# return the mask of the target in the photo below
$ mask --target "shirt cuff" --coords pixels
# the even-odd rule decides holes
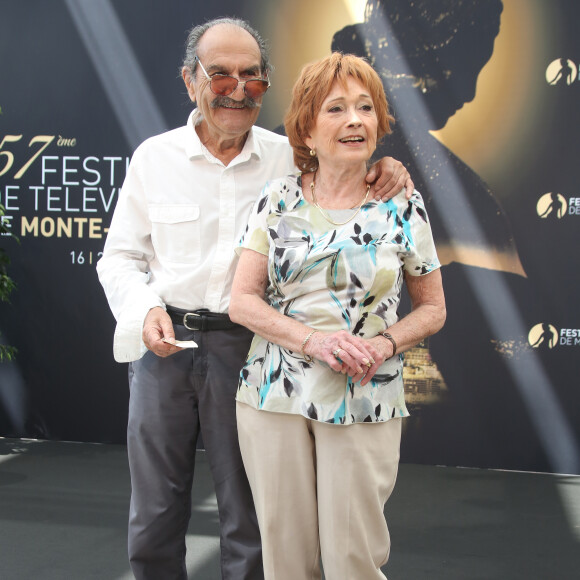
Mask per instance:
[[[116,361],[121,363],[134,361],[140,359],[148,351],[142,339],[143,323],[146,316],[150,309],[157,306],[161,306],[165,309],[164,305],[156,303],[145,307],[133,308],[123,314],[119,319],[116,326],[113,342],[113,354]]]

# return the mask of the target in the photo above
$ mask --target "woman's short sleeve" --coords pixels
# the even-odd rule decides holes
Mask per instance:
[[[415,276],[425,275],[441,266],[438,258],[428,217],[423,200],[419,192],[415,191],[403,211],[401,216],[405,240],[405,250],[402,255],[405,271],[409,274]]]
[[[270,212],[270,194],[267,183],[259,197],[254,204],[250,213],[246,229],[238,245],[235,249],[238,256],[244,248],[253,250],[261,254],[269,255],[269,245],[267,219]]]

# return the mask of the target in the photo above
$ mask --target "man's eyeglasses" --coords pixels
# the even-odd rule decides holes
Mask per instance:
[[[222,74],[216,74],[209,76],[198,57],[194,58],[199,64],[205,76],[210,84],[210,89],[215,95],[224,96],[229,96],[236,90],[239,84],[241,84],[244,92],[247,97],[254,99],[261,97],[267,91],[270,86],[270,80],[261,78],[250,79],[243,81],[231,76]]]

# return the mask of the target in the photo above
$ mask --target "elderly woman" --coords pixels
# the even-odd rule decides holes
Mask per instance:
[[[408,201],[403,192],[386,203],[371,200],[364,176],[378,140],[390,131],[390,116],[381,80],[369,64],[360,58],[337,53],[305,67],[295,85],[285,125],[301,175],[286,176],[267,184],[255,205],[241,246],[229,313],[232,318],[256,333],[241,375],[237,398],[238,429],[242,454],[251,485],[261,531],[266,579],[320,579],[320,552],[327,580],[385,578],[380,569],[388,560],[390,541],[383,508],[394,486],[398,466],[402,418],[408,415],[404,399],[401,353],[443,327],[445,306],[438,260],[422,199],[417,191]],[[397,310],[404,280],[412,302],[412,312],[398,321]]]

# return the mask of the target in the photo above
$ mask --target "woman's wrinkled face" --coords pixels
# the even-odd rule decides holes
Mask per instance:
[[[315,120],[315,124],[304,141],[309,148],[314,150],[321,164],[340,165],[365,162],[370,159],[376,148],[378,123],[376,112],[369,90],[355,78],[349,77],[344,85],[335,81]]]

